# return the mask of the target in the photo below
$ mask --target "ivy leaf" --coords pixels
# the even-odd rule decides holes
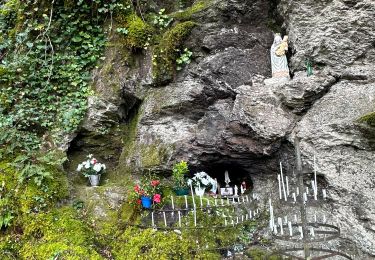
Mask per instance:
[[[77,43],[82,41],[82,38],[79,36],[74,36],[72,39],[72,41]]]

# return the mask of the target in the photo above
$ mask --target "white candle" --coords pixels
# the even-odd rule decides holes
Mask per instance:
[[[295,204],[296,200],[296,193],[293,192],[292,194],[294,202]]]
[[[253,211],[249,210],[249,216],[251,220],[252,218],[252,212]]]
[[[194,209],[196,207],[195,203],[194,194],[192,186],[192,183],[190,183],[191,192]]]
[[[314,221],[316,224],[317,220],[317,216],[315,212],[314,214]]]
[[[277,227],[278,226],[274,225],[274,233],[276,236],[278,232],[277,231]]]
[[[284,180],[283,175],[282,164],[280,161],[280,167],[281,177],[281,181],[283,190],[284,196],[285,201],[287,201],[286,189],[285,188]]]
[[[245,215],[245,220],[248,220],[248,214]]]
[[[303,198],[305,204],[307,201],[307,197],[306,193],[303,193]]]
[[[244,216],[242,214],[241,218],[241,222],[245,221],[244,220]]]
[[[166,227],[167,226],[166,215],[166,214],[167,213],[163,212],[164,223]]]
[[[234,205],[235,203],[235,198],[233,196],[232,201]]]
[[[284,234],[283,227],[283,225],[280,225],[280,233],[283,237]]]
[[[179,227],[181,227],[181,214],[179,210],[178,212],[178,217]]]
[[[295,213],[294,218],[294,222],[297,223],[298,219],[297,220],[297,215]]]
[[[324,201],[327,197],[326,190],[324,189],[322,189],[323,197]]]
[[[286,215],[284,218],[284,223],[287,224],[288,223],[288,219]]]
[[[323,216],[323,223],[326,223],[326,217],[324,213]]]
[[[301,239],[303,239],[303,231],[302,226],[299,226],[299,230]]]
[[[196,210],[194,207],[194,226],[197,226],[197,221],[196,214]]]
[[[187,210],[188,208],[188,206],[187,195],[184,195],[185,200],[185,204]]]
[[[278,225],[281,226],[282,226],[282,218],[280,217],[278,217]]]
[[[154,227],[155,226],[154,219],[154,213],[153,211],[151,215],[152,221],[152,226]]]
[[[282,198],[282,194],[281,185],[281,181],[280,174],[278,174],[277,179],[278,177],[279,191],[279,197],[281,201]]]
[[[289,234],[292,238],[293,234],[292,225],[290,221],[288,223],[289,230]]]
[[[296,195],[299,196],[300,192],[299,191],[299,187],[297,187],[296,190]]]
[[[317,194],[318,190],[317,185],[317,180],[316,165],[316,158],[314,154],[314,181],[315,185],[314,192],[314,199],[317,200]]]
[[[315,237],[314,229],[315,228],[311,227],[310,232],[311,236],[314,237]]]
[[[224,200],[222,198],[221,200],[221,206],[225,205],[224,204]]]
[[[287,191],[287,195],[288,197],[290,193],[289,189],[289,185],[288,176],[286,176],[286,185]]]
[[[309,189],[310,188],[306,187],[306,194],[309,195]]]
[[[236,224],[240,223],[239,222],[239,217],[237,215],[236,220]]]
[[[174,203],[173,196],[171,196],[171,202],[173,211],[174,209]]]

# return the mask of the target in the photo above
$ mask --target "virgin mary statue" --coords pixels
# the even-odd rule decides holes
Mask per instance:
[[[272,79],[268,79],[267,78],[266,83],[276,83],[289,80],[290,78],[288,64],[287,65],[286,51],[288,50],[288,46],[287,39],[288,41],[288,36],[284,36],[284,39],[281,38],[280,34],[275,34],[273,43],[270,50],[272,70]]]

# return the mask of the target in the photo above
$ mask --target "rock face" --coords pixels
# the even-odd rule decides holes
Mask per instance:
[[[255,186],[274,181],[279,159],[289,164],[293,155],[293,141],[295,136],[301,137],[301,148],[306,167],[311,169],[313,154],[317,156],[319,178],[329,187],[329,194],[332,199],[333,216],[342,229],[342,235],[356,245],[361,259],[375,257],[375,203],[373,173],[375,163],[373,159],[375,134],[374,129],[356,122],[360,116],[373,111],[375,106],[375,82],[374,77],[375,47],[375,2],[371,0],[350,1],[346,0],[320,1],[310,0],[294,1],[280,0],[277,9],[284,22],[282,28],[289,36],[291,49],[290,54],[290,68],[294,75],[290,82],[271,86],[264,85],[263,80],[271,76],[270,70],[269,49],[274,38],[268,25],[273,1],[227,0],[214,2],[211,7],[195,15],[200,25],[194,29],[185,45],[194,52],[195,60],[176,76],[175,81],[165,86],[152,87],[151,54],[147,53],[135,58],[136,66],[131,68],[109,50],[107,56],[114,65],[110,75],[111,92],[106,90],[104,77],[100,70],[96,75],[97,93],[104,101],[94,103],[89,113],[97,115],[85,120],[85,128],[91,131],[103,117],[104,123],[117,119],[117,124],[134,121],[135,128],[126,134],[134,138],[126,143],[119,162],[135,171],[150,169],[168,172],[175,161],[183,159],[188,161],[192,170],[204,170],[220,178],[226,168],[250,176]],[[305,76],[304,63],[309,57],[314,63],[314,75],[310,77]],[[268,190],[256,187],[264,198],[268,198]]]

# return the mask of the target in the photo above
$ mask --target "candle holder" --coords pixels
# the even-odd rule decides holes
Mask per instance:
[[[336,240],[340,238],[340,228],[333,224],[328,224],[324,214],[322,221],[318,220],[316,213],[312,216],[314,221],[308,221],[307,208],[312,208],[320,206],[327,201],[327,193],[325,189],[318,190],[318,186],[316,172],[316,163],[314,155],[314,175],[311,181],[311,186],[306,186],[304,182],[304,173],[302,170],[302,162],[300,152],[299,139],[295,138],[295,147],[297,166],[296,172],[293,176],[297,185],[296,189],[290,189],[289,184],[291,183],[287,176],[284,176],[281,161],[280,164],[280,173],[277,178],[278,180],[278,189],[279,201],[282,206],[291,208],[292,210],[298,208],[299,214],[294,214],[294,217],[288,220],[288,216],[280,217],[275,217],[271,199],[269,201],[269,212],[270,214],[269,225],[273,238],[286,242],[287,244],[294,243],[294,247],[286,247],[280,248],[269,254],[267,257],[274,255],[280,255],[297,259],[307,259],[312,260],[325,259],[333,257],[338,257],[352,260],[354,258],[344,253],[333,249],[314,246],[317,243],[326,244],[325,242]]]

